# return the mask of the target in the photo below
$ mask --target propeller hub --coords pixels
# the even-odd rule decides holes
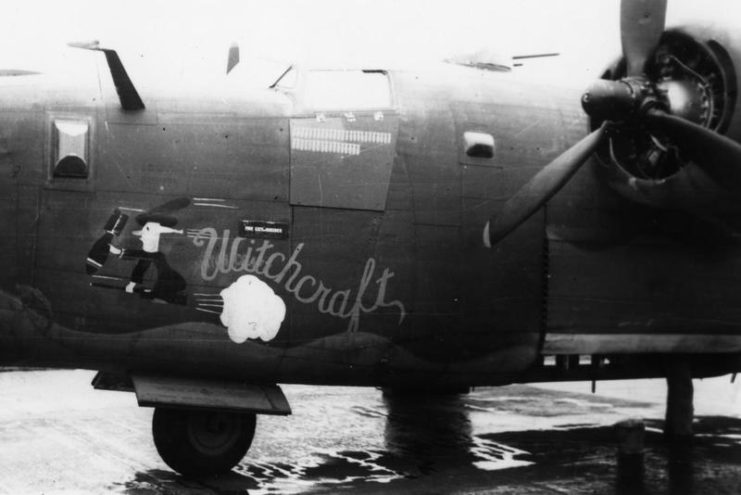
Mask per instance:
[[[645,78],[630,77],[615,81],[603,79],[594,81],[582,97],[582,107],[589,116],[598,121],[610,120],[614,122],[627,120],[643,114],[648,109],[663,105],[660,101],[652,84]]]

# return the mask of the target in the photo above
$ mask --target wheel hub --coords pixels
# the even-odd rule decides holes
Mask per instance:
[[[212,455],[217,455],[228,450],[236,441],[241,427],[239,420],[236,416],[224,413],[214,412],[209,413],[195,413],[190,416],[187,429],[188,437],[193,446],[205,454]]]

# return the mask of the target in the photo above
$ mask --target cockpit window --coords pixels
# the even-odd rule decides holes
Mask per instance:
[[[392,105],[392,96],[388,75],[385,71],[377,70],[316,70],[300,71],[293,67],[289,67],[271,87],[293,95],[303,109],[318,111],[356,111],[389,109]]]
[[[391,93],[387,73],[379,71],[340,70],[325,71],[307,71],[305,85],[303,94],[305,106],[310,109],[327,111],[340,110],[367,110],[387,108],[391,107]]]

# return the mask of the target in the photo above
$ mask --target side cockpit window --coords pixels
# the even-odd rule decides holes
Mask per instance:
[[[52,177],[57,178],[88,179],[89,175],[89,145],[90,123],[84,119],[55,119],[52,124]]]
[[[300,71],[295,68],[289,68],[272,87],[278,90],[293,96],[301,109],[320,112],[372,111],[390,109],[393,105],[391,88],[388,73],[382,70],[304,70]]]
[[[305,94],[305,105],[309,108],[326,111],[355,110],[370,110],[390,108],[392,104],[390,87],[387,74],[383,71],[345,70],[319,71],[307,71]]]

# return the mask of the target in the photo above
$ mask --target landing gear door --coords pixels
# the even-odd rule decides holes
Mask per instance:
[[[299,114],[290,121],[291,170],[290,201],[292,205],[384,211],[389,185],[399,122],[397,113],[393,111],[391,89],[388,74],[383,71],[307,71],[301,75],[300,91],[295,94]]]

